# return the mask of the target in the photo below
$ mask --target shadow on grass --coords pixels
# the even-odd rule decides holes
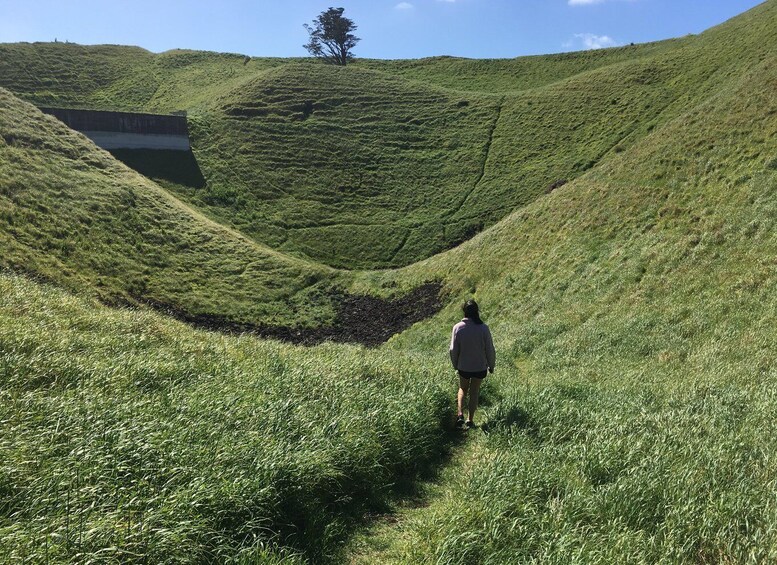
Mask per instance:
[[[434,482],[439,478],[440,474],[452,457],[454,450],[464,444],[466,440],[466,430],[455,428],[454,414],[445,417],[443,425],[444,432],[437,451],[425,461],[417,466],[411,473],[403,474],[398,474],[392,493],[393,502],[401,501],[413,507],[423,506],[426,498],[426,490],[423,484]]]
[[[513,405],[506,409],[500,410],[490,418],[491,419],[482,426],[484,432],[498,431],[510,428],[515,427],[523,431],[527,437],[537,443],[542,442],[540,423],[528,412],[519,406]]]
[[[162,180],[193,188],[201,188],[205,186],[205,180],[195,156],[191,150],[187,151],[140,149],[114,149],[109,151],[114,157],[141,174],[153,180]]]
[[[354,504],[340,516],[348,524],[338,544],[340,550],[327,557],[315,556],[316,562],[327,563],[342,563],[346,557],[348,542],[356,536],[381,523],[395,524],[399,522],[402,509],[422,508],[430,503],[429,485],[438,481],[442,472],[447,466],[456,450],[466,442],[467,432],[455,427],[455,414],[449,413],[442,418],[440,439],[434,451],[407,471],[396,473],[394,483],[385,496],[378,500],[367,500]]]

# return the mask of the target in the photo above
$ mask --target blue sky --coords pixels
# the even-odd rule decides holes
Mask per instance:
[[[253,56],[304,56],[307,35],[302,25],[330,6],[341,6],[358,25],[357,35],[363,39],[354,51],[357,57],[384,58],[414,58],[438,55],[452,55],[477,58],[529,55],[647,42],[701,32],[759,4],[759,0],[301,0],[0,0],[0,42],[65,40],[85,44],[109,43],[140,46],[158,53],[175,47],[241,53]]]

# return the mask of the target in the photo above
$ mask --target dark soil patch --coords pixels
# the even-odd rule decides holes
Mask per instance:
[[[405,295],[394,299],[384,299],[367,295],[354,295],[339,291],[330,292],[330,296],[337,309],[335,322],[333,326],[313,328],[297,328],[250,323],[237,322],[222,316],[208,314],[194,315],[176,307],[156,301],[144,299],[138,301],[199,328],[232,333],[252,333],[260,336],[297,344],[313,345],[329,341],[341,343],[358,343],[372,348],[385,342],[392,336],[403,331],[412,325],[439,312],[443,305],[441,297],[441,283],[431,282],[418,287]]]

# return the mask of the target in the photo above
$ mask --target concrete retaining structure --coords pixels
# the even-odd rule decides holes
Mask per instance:
[[[148,149],[189,151],[190,147],[187,120],[185,115],[163,115],[139,113],[51,108],[42,107],[40,110],[57,118],[73,129],[82,133],[91,139],[98,146],[105,149]]]

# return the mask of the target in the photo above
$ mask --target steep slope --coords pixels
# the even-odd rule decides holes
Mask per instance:
[[[179,51],[153,56],[137,49],[127,63],[134,71],[118,66],[120,48],[45,44],[6,46],[5,79],[29,98],[42,97],[18,69],[28,59],[34,59],[37,70],[62,91],[72,87],[71,101],[109,98],[120,69],[137,78],[139,67],[149,72],[144,106],[168,110],[180,104],[191,105],[192,142],[205,182],[186,186],[168,182],[165,186],[218,221],[240,231],[260,244],[343,268],[374,268],[407,264],[454,245],[597,166],[604,166],[641,139],[740,74],[742,69],[767,57],[774,42],[775,2],[769,2],[698,37],[620,50],[506,62],[494,74],[510,75],[510,64],[527,65],[548,79],[535,80],[536,88],[485,95],[425,86],[417,76],[410,81],[393,76],[399,62],[388,63],[382,72],[355,67],[342,69],[291,61],[251,60],[239,56]],[[80,77],[88,61],[94,61],[101,79],[81,85],[66,72],[69,64]],[[582,73],[571,73],[570,61],[579,61]],[[135,94],[117,104],[132,107]],[[61,49],[60,59],[46,56]]]
[[[378,267],[425,256],[445,242],[439,227],[439,214],[477,183],[498,113],[498,99],[457,95],[416,85],[374,71],[311,64],[286,66],[244,86],[217,101],[192,134],[208,185],[206,189],[185,195],[253,237],[282,250],[302,252],[336,267]]]
[[[630,91],[621,96],[624,124],[605,120],[617,91],[607,87],[596,102],[581,106],[575,88],[592,88],[584,81],[566,90],[572,95],[559,97],[556,89],[528,99],[511,96],[488,96],[430,88],[418,80],[407,81],[396,78],[398,63],[388,62],[378,73],[355,67],[341,69],[276,60],[256,61],[229,55],[177,51],[141,59],[147,74],[145,109],[160,111],[189,109],[193,146],[205,179],[205,186],[164,185],[176,194],[261,243],[343,268],[381,268],[406,264],[454,246],[543,193],[549,185],[577,177],[644,119],[649,106],[627,106],[633,97],[644,95]],[[674,42],[602,53],[520,60],[551,82],[582,70],[605,66],[624,59],[674,49]],[[4,84],[29,99],[44,101],[32,84],[18,80],[18,68],[28,57],[40,64],[58,45],[4,46],[9,55]],[[80,56],[76,69],[91,64],[114,73],[113,61],[101,49],[67,46],[63,50]],[[78,101],[100,100],[108,89],[82,84]],[[555,116],[570,122],[548,126],[547,103],[555,105]],[[124,99],[117,89],[117,107],[137,107],[135,98]],[[37,72],[57,77],[63,71],[57,66]],[[499,68],[491,76],[511,76],[516,71]],[[141,163],[145,157],[120,156],[133,164]],[[578,130],[578,124],[588,119],[592,127]],[[608,128],[593,127],[594,116]],[[367,61],[360,66],[381,67]],[[63,78],[65,90],[73,85]]]
[[[75,91],[62,100],[97,104],[113,95],[119,107],[138,106],[157,111],[189,110],[192,142],[202,181],[194,183],[165,182],[164,186],[215,219],[270,247],[340,268],[386,268],[410,264],[461,243],[521,207],[615,155],[702,97],[746,62],[760,60],[774,38],[762,26],[774,4],[768,4],[701,36],[619,49],[498,61],[427,60],[419,62],[363,62],[344,69],[280,59],[255,60],[234,55],[180,51],[153,55],[137,51],[122,68],[116,61],[119,48],[43,44],[2,47],[8,54],[4,84],[28,99],[48,101],[18,70],[28,58],[34,61],[33,69],[56,88]],[[153,156],[116,154],[149,174],[160,169]],[[89,62],[107,78],[81,84],[77,80]],[[123,84],[142,76],[147,75],[123,97]],[[49,53],[60,55],[46,67]]]
[[[706,100],[689,108],[638,143],[579,179],[530,205],[456,250],[409,269],[446,273],[464,295],[475,291],[496,337],[502,376],[488,383],[485,430],[475,463],[459,468],[433,501],[375,547],[384,563],[390,554],[396,562],[504,562],[516,559],[541,562],[765,562],[773,559],[777,536],[774,521],[775,443],[770,423],[775,413],[777,280],[777,56],[742,67],[740,75],[718,83]],[[397,351],[427,350],[444,341],[448,332],[442,323],[412,330],[393,343]]]
[[[0,94],[0,258],[4,267],[28,272],[75,288],[96,290],[103,299],[110,302],[153,301],[195,316],[203,315],[222,316],[235,321],[282,324],[315,325],[333,315],[326,298],[314,307],[303,296],[332,275],[322,267],[285,257],[205,218],[138,174],[120,164],[85,138],[3,90]]]
[[[489,225],[505,216],[506,212],[517,209],[601,163],[606,163],[649,133],[703,100],[730,80],[770,55],[777,40],[773,23],[776,16],[775,3],[769,3],[703,34],[647,51],[650,56],[635,56],[632,60],[615,63],[562,80],[544,87],[505,97],[500,120],[494,132],[487,166],[480,181],[450,220],[455,224],[469,224],[477,217],[483,225]]]
[[[218,102],[222,108],[206,109],[193,120],[192,135],[208,185],[204,190],[181,190],[178,194],[259,241],[290,252],[299,252],[334,266],[346,268],[381,268],[411,263],[459,243],[551,189],[583,174],[612,151],[617,152],[669,117],[661,115],[668,106],[692,99],[703,83],[686,65],[692,57],[681,54],[662,59],[648,58],[607,67],[525,93],[495,96],[432,89],[395,79],[387,73],[311,65],[284,67],[244,85]],[[717,68],[713,58],[705,68]]]

